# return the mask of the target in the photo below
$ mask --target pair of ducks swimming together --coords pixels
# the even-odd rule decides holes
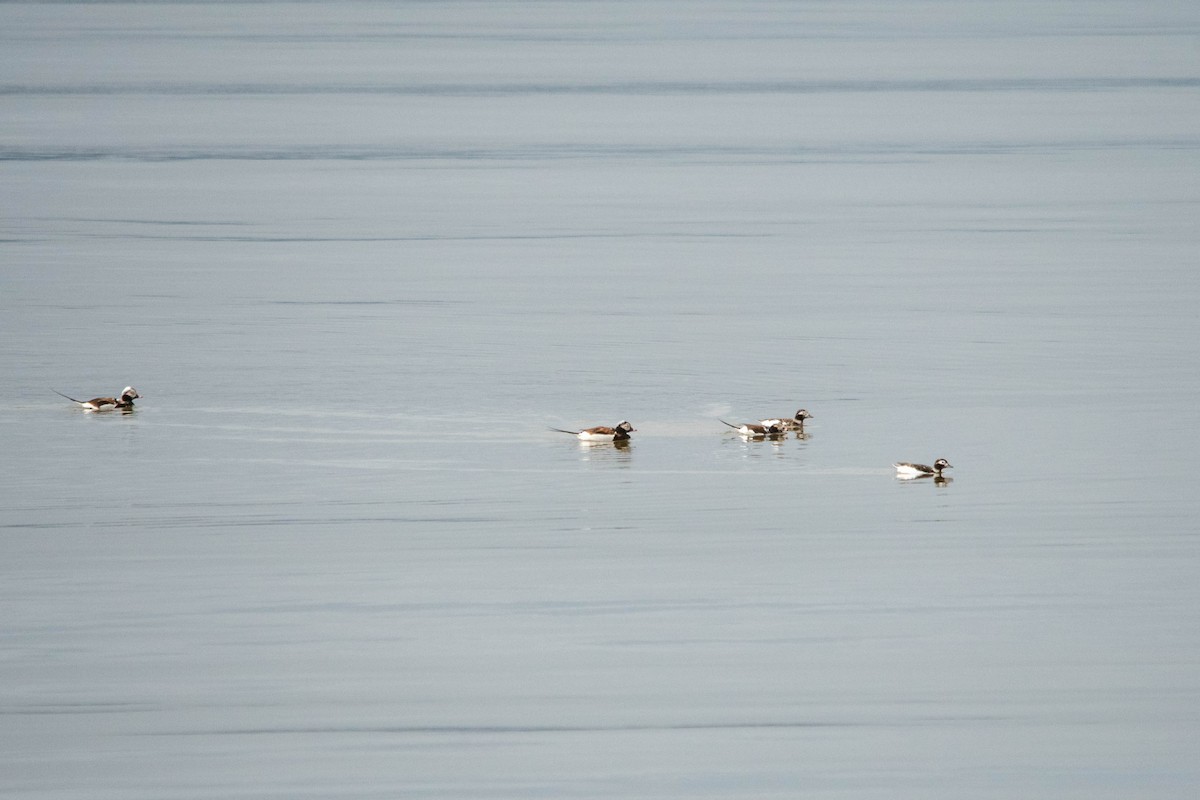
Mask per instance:
[[[792,418],[774,418],[736,425],[722,420],[718,420],[744,436],[755,438],[777,438],[792,430],[803,433],[805,421],[814,417],[804,409],[800,409]],[[550,430],[575,435],[580,441],[597,442],[629,442],[631,433],[636,431],[628,421],[623,421],[612,427],[601,426],[575,431],[554,428]],[[938,458],[932,466],[910,462],[898,462],[893,465],[899,477],[905,479],[932,477],[943,480],[943,470],[953,467],[945,458]]]
[[[805,421],[814,417],[804,409],[799,409],[792,418],[773,418],[737,425],[720,420],[724,424],[749,437],[776,437],[791,431],[803,432]],[[553,428],[551,430],[576,436],[580,441],[599,442],[628,442],[631,438],[630,434],[636,431],[628,421],[622,421],[613,427],[599,426],[576,431]],[[115,410],[131,410],[140,394],[133,387],[127,386],[118,397],[98,397],[83,402],[55,390],[55,393],[77,404],[85,411],[97,412]],[[935,476],[942,479],[943,470],[952,466],[945,458],[939,458],[932,466],[908,462],[898,462],[894,464],[898,477],[911,478]]]
[[[740,426],[719,420],[724,424],[736,429],[741,433],[748,436],[762,436],[782,434],[792,430],[803,432],[804,421],[812,417],[806,410],[800,409],[793,418],[778,418],[762,420],[758,423],[747,423]],[[622,421],[613,427],[599,426],[576,431],[554,428],[550,430],[576,436],[580,441],[603,442],[629,441],[631,433],[636,431],[628,421]]]

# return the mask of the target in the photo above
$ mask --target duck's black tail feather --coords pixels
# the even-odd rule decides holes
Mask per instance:
[[[72,401],[76,403],[80,403],[84,402],[68,396],[56,390],[50,389],[52,391],[60,396]]]

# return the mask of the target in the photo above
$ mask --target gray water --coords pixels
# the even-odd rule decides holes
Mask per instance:
[[[0,794],[13,798],[527,798],[531,797],[1182,798],[1200,791],[1200,504],[1193,477],[1200,375],[1200,12],[1192,2],[1117,2],[0,4],[0,452]],[[790,414],[803,405],[815,415],[804,438],[747,442],[719,423]],[[133,414],[84,414],[50,389],[87,399],[131,384],[144,395]],[[630,447],[587,446],[546,428],[616,423],[638,427]],[[946,482],[896,480],[891,462],[953,462]]]

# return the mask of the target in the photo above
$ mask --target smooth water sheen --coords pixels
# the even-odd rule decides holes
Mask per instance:
[[[1200,551],[1194,410],[1200,391],[1200,10],[1188,2],[565,2],[0,4],[0,419],[0,795],[17,799],[308,798],[1183,798],[1200,791]],[[748,442],[720,424],[795,413],[811,410],[807,439]],[[50,390],[90,399],[131,384],[143,394],[134,414],[84,414]],[[630,447],[584,445],[547,429],[613,424],[624,418],[638,428]],[[896,480],[891,462],[953,462],[948,482]]]

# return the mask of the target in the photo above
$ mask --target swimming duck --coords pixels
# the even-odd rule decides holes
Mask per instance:
[[[768,427],[777,427],[784,431],[794,431],[804,432],[804,421],[814,417],[804,409],[799,409],[793,418],[777,418],[760,420],[759,424]]]
[[[80,405],[84,411],[131,410],[134,406],[134,398],[141,398],[137,391],[132,386],[126,386],[118,398],[108,397],[98,397],[84,402],[70,397],[56,390],[52,390],[57,394]]]
[[[585,429],[578,431],[573,431],[555,428],[550,428],[552,430],[577,436],[581,441],[606,442],[626,441],[630,439],[630,433],[636,431],[629,422],[623,420],[614,427],[600,426]]]
[[[744,423],[740,425],[735,425],[719,419],[720,422],[736,430],[741,434],[745,436],[765,436],[776,435],[784,433],[784,429],[780,426],[775,424],[767,424],[778,422],[778,420],[765,420],[759,423]]]
[[[940,458],[931,466],[907,462],[898,462],[893,465],[897,472],[897,476],[903,478],[914,478],[935,476],[941,479],[943,470],[952,466],[946,459]]]

